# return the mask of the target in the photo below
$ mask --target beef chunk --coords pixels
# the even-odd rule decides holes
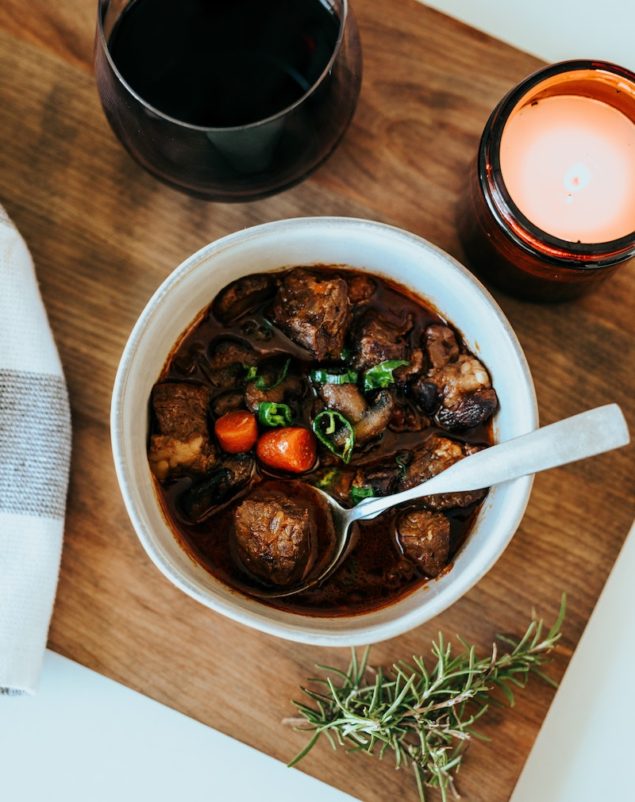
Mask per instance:
[[[307,349],[318,361],[339,357],[342,350],[350,318],[350,306],[346,281],[338,277],[328,278],[317,276],[304,268],[296,268],[286,275],[281,281],[273,306],[274,321],[295,343]]]
[[[186,383],[161,383],[154,386],[152,397],[152,402],[160,433],[181,440],[187,440],[191,435],[198,434],[207,438],[208,434],[207,413],[207,408],[209,400],[209,392],[207,388],[201,385]]]
[[[400,490],[405,490],[415,486],[438,474],[459,460],[464,457],[462,445],[456,441],[435,435],[426,439],[423,445],[414,451],[410,462],[400,483]]]
[[[223,289],[214,302],[214,312],[217,318],[223,323],[228,323],[267,299],[273,295],[275,285],[272,275],[262,274],[257,274],[241,278],[233,282]]]
[[[459,353],[459,347],[454,334],[448,326],[432,325],[426,331],[426,346],[431,367],[425,378],[419,379],[412,390],[426,411],[431,411],[437,405],[436,421],[441,427],[450,431],[474,427],[486,421],[494,412],[498,405],[497,395],[491,384],[489,374],[480,361],[471,355]]]
[[[422,483],[442,472],[459,460],[479,449],[474,446],[467,446],[444,437],[435,435],[428,438],[421,447],[415,450],[411,460],[399,482],[398,490],[406,490]],[[434,510],[442,510],[458,507],[465,507],[484,498],[485,490],[442,494],[426,497],[423,502],[427,508]]]
[[[228,391],[236,388],[241,382],[244,375],[244,369],[248,366],[256,366],[258,359],[258,354],[248,344],[238,339],[229,337],[215,339],[211,344],[208,351],[207,359],[200,362],[200,366],[211,386],[217,391]]]
[[[425,365],[425,356],[422,349],[414,349],[411,354],[409,364],[396,369],[393,374],[397,386],[403,389],[407,389],[407,385],[419,376],[423,372]]]
[[[358,468],[353,478],[351,486],[359,488],[364,487],[371,487],[375,496],[385,496],[395,492],[394,487],[400,472],[400,466],[394,462],[386,465],[383,464]]]
[[[346,276],[346,282],[348,286],[348,291],[349,299],[352,304],[356,304],[364,302],[370,299],[375,292],[377,287],[376,282],[372,278],[362,275]]]
[[[207,417],[207,408],[209,400],[209,390],[204,386],[186,383],[163,383],[155,385],[152,395],[152,402],[160,434],[152,436],[150,441],[149,460],[152,471],[160,479],[164,479],[171,473],[185,468],[198,472],[206,472],[216,463],[216,450],[209,440]]]
[[[498,407],[498,396],[492,387],[478,390],[463,397],[453,407],[444,406],[437,412],[436,419],[440,426],[449,431],[466,429],[474,427],[484,422],[490,418]]]
[[[346,417],[352,425],[355,433],[355,442],[360,445],[382,434],[387,427],[393,411],[395,403],[391,393],[387,390],[381,390],[370,406],[355,384],[332,385],[326,384],[320,386],[319,393],[329,408],[336,410]]]
[[[310,567],[310,561],[316,536],[316,524],[314,511],[307,503],[288,496],[278,490],[269,488],[264,484],[238,505],[234,513],[235,541],[239,556],[247,570],[257,578],[269,584],[285,586],[301,580]]]
[[[436,577],[448,563],[450,543],[450,523],[444,515],[423,509],[406,512],[398,520],[398,539],[406,556],[416,564],[424,574],[430,577]]]
[[[430,363],[433,368],[441,368],[450,362],[455,361],[459,355],[459,346],[454,333],[448,326],[437,324],[433,324],[426,329],[425,336],[426,347]]]
[[[450,431],[474,427],[486,421],[494,412],[498,405],[497,395],[491,384],[488,372],[476,358],[462,353],[455,362],[450,362],[443,368],[431,372],[427,378],[436,386],[441,398],[441,405],[436,415],[436,419],[440,426]]]
[[[255,366],[257,363],[257,355],[254,349],[247,344],[239,340],[231,338],[223,338],[215,341],[211,344],[208,360],[210,367],[214,370],[221,370],[235,365],[242,366]]]
[[[408,359],[408,346],[404,338],[413,326],[412,316],[408,315],[406,319],[399,323],[391,322],[373,310],[368,310],[359,320],[353,337],[354,349],[353,364],[359,370],[366,370],[386,360]]]
[[[198,473],[204,473],[210,470],[217,462],[217,455],[215,447],[203,435],[195,434],[184,440],[164,435],[153,435],[150,440],[150,446],[148,457],[151,469],[154,474],[159,480],[163,480],[171,473],[176,473],[186,469]]]

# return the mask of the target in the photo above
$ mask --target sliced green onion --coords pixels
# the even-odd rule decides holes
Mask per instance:
[[[243,367],[246,371],[245,380],[247,382],[253,381],[257,377],[258,369],[256,366],[243,365]]]
[[[364,375],[364,379],[363,386],[365,391],[388,387],[395,382],[393,371],[398,368],[410,364],[405,360],[387,360],[369,369]]]
[[[336,469],[330,469],[325,473],[316,481],[314,482],[314,486],[318,488],[323,489],[330,487],[337,478],[340,472]]]
[[[355,442],[355,435],[351,423],[340,413],[334,410],[327,409],[319,413],[313,421],[312,426],[314,432],[319,441],[333,453],[346,463],[350,462]]]
[[[275,388],[283,382],[287,376],[287,375],[291,360],[289,357],[285,362],[278,376],[274,382],[270,384],[266,382],[263,376],[261,376],[256,379],[256,388],[262,390],[270,390]]]
[[[347,348],[349,347],[344,347],[340,353],[339,358],[341,361],[348,362],[350,359],[352,355],[351,349]]]
[[[353,370],[342,373],[332,373],[326,370],[321,369],[317,369],[310,372],[310,377],[313,382],[319,384],[330,384],[334,385],[351,384],[355,384],[358,379],[358,373]]]
[[[288,405],[283,403],[267,402],[260,402],[258,405],[258,420],[262,425],[271,427],[284,426],[290,425],[293,421],[293,415],[292,411]]]
[[[349,496],[351,500],[354,504],[358,504],[362,500],[366,498],[372,497],[375,495],[372,487],[368,486],[352,486],[349,492]]]

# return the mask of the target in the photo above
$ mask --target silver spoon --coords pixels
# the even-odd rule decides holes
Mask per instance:
[[[330,508],[336,539],[332,558],[326,568],[317,576],[305,580],[303,584],[290,588],[271,590],[250,590],[250,594],[263,598],[281,598],[298,594],[323,581],[337,568],[348,544],[350,526],[355,521],[372,519],[395,505],[436,494],[478,490],[596,455],[627,445],[630,439],[626,421],[618,405],[612,404],[590,410],[480,451],[459,461],[444,471],[418,486],[389,496],[366,499],[347,510],[326,493],[316,488]]]

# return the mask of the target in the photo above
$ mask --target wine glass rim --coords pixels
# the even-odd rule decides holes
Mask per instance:
[[[339,23],[338,36],[329,59],[321,73],[311,86],[295,101],[281,110],[269,116],[250,123],[232,126],[202,126],[190,123],[165,113],[145,100],[131,85],[123,76],[112,58],[105,35],[103,23],[104,9],[110,5],[111,0],[98,0],[97,29],[97,37],[110,66],[119,81],[130,94],[150,112],[166,121],[187,129],[203,132],[223,132],[242,131],[259,127],[284,117],[301,105],[318,89],[331,70],[341,48],[349,12],[349,5],[348,0],[340,0],[342,7],[341,13],[338,17]],[[322,4],[326,3],[332,10],[333,6],[329,0],[318,0]]]

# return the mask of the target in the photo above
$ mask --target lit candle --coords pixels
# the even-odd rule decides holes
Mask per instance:
[[[622,68],[599,62],[565,62],[539,71],[510,92],[494,110],[484,131],[479,152],[478,175],[462,205],[460,217],[460,235],[470,263],[487,278],[507,290],[532,299],[558,300],[583,293],[635,254],[635,75]]]
[[[523,105],[510,116],[502,135],[500,153],[501,169],[504,181],[511,198],[528,219],[549,234],[567,241],[592,243],[607,242],[627,235],[635,230],[635,125],[622,112],[603,102],[582,96],[561,95]]]

